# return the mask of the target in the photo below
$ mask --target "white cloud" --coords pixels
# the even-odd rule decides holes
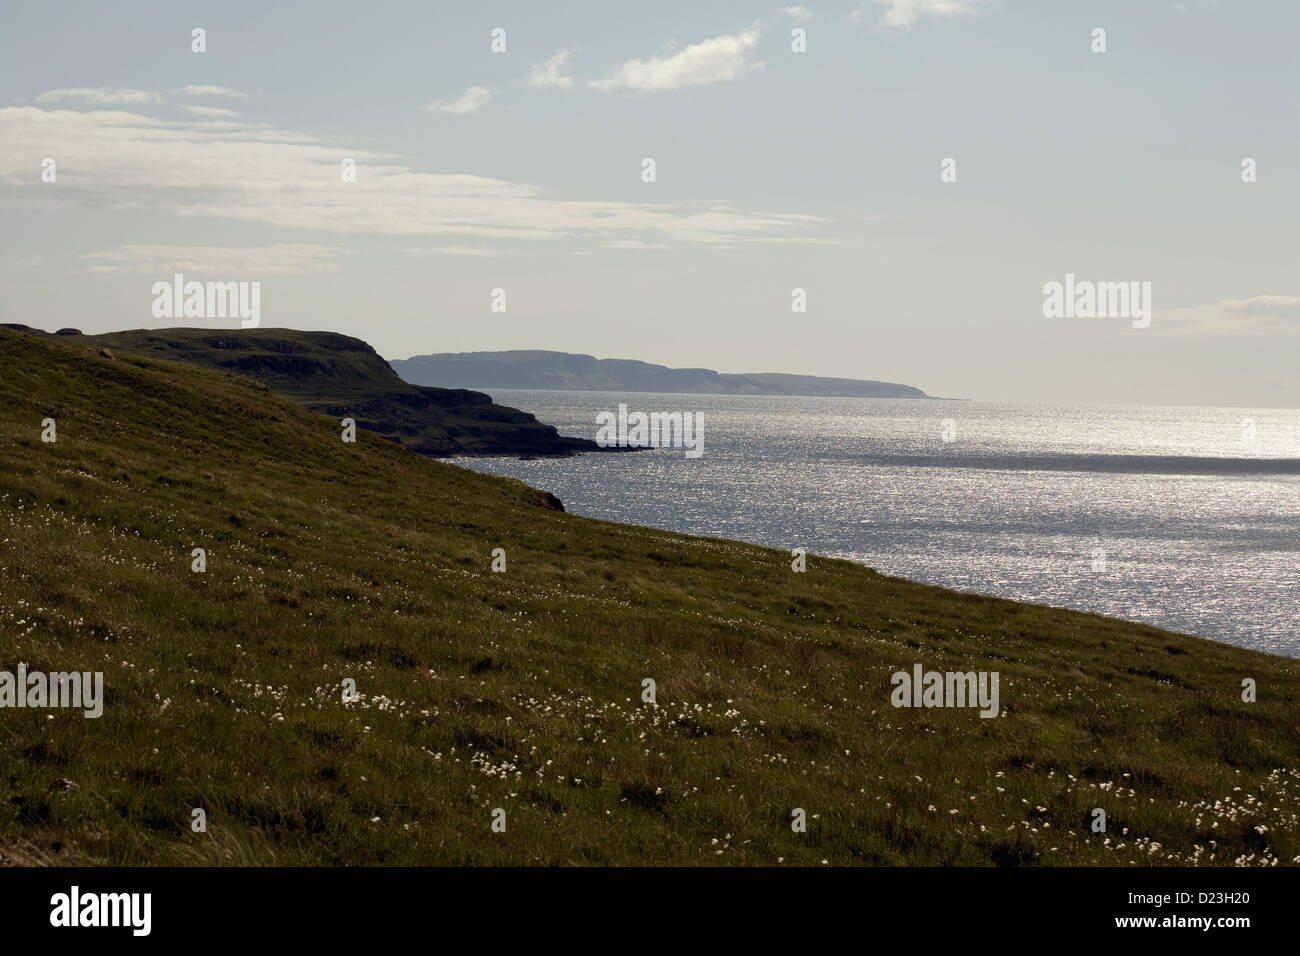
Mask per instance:
[[[527,81],[528,86],[543,88],[570,88],[574,85],[572,78],[560,74],[571,52],[567,49],[559,51],[544,63],[534,67]]]
[[[199,116],[215,118],[234,118],[240,115],[238,111],[225,108],[209,107],[186,105],[181,105],[182,109]]]
[[[435,247],[412,247],[401,249],[403,253],[414,255],[443,255],[490,258],[505,256],[524,256],[533,257],[541,255],[580,256],[591,256],[590,250],[541,249],[534,247],[522,247],[510,248],[498,247],[490,248],[478,246],[450,245]]]
[[[421,172],[398,157],[250,122],[165,120],[118,110],[45,110],[35,107],[0,107],[0,201],[64,202],[77,209],[162,209],[178,217],[257,223],[277,229],[355,236],[438,236],[455,242],[469,239],[586,242],[633,239],[645,242],[732,244],[761,239],[795,240],[821,232],[826,220],[804,214],[754,212],[713,203],[666,203],[556,199],[532,184],[463,174]],[[42,188],[30,172],[47,155],[59,156],[59,189]],[[357,183],[340,182],[341,158],[353,157],[359,166]]]
[[[1259,315],[1292,320],[1300,320],[1300,297],[1289,296],[1262,295],[1246,299],[1227,299],[1218,303],[1218,307],[1229,314],[1246,315]]]
[[[783,13],[801,22],[810,21],[813,17],[813,12],[806,7],[801,6],[788,6],[781,9]]]
[[[1300,335],[1300,296],[1261,295],[1243,299],[1226,299],[1193,307],[1156,311],[1149,331],[1159,334],[1184,335]]]
[[[614,68],[605,78],[589,82],[591,87],[603,91],[622,88],[648,92],[667,91],[737,79],[753,70],[762,68],[763,64],[749,59],[759,40],[758,28],[751,28],[734,35],[724,35],[693,44],[674,54],[667,53],[645,60],[629,60]]]
[[[37,102],[52,103],[70,99],[77,99],[87,103],[121,105],[156,104],[161,102],[161,97],[155,92],[132,89],[116,89],[79,87],[50,90],[39,94],[36,98]]]
[[[402,253],[421,255],[436,254],[458,256],[485,257],[495,257],[501,255],[499,251],[482,247],[452,245],[428,248],[417,247],[401,249]]]
[[[629,250],[667,250],[673,247],[660,243],[654,243],[633,239],[619,239],[600,242],[600,245],[605,248]]]
[[[335,260],[348,250],[323,245],[300,243],[280,243],[261,247],[177,246],[163,245],[127,245],[118,250],[88,253],[79,257],[94,263],[85,270],[90,273],[142,273],[158,276],[168,276],[178,272],[217,279],[248,278],[300,275],[339,270],[342,266]]]
[[[187,85],[181,90],[182,94],[190,96],[213,96],[233,98],[246,98],[246,94],[226,87],[210,85]]]
[[[486,87],[474,86],[467,89],[459,98],[452,100],[438,100],[432,102],[425,108],[429,111],[457,115],[469,115],[477,112],[490,102],[492,95],[491,90]]]
[[[871,0],[878,6],[887,7],[882,20],[883,25],[903,29],[909,29],[923,17],[951,19],[956,16],[973,14],[990,0]],[[849,17],[854,23],[863,18],[863,9],[859,8]]]

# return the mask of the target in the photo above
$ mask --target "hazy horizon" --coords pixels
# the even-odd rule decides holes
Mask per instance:
[[[1065,400],[989,399],[932,392],[926,391],[923,398],[840,396],[787,396],[849,401],[956,401],[980,403],[1008,402],[1017,404],[1053,407],[1087,406],[1099,408],[1137,407],[1152,408],[1180,408],[1259,409],[1294,410],[1296,406],[1243,405],[1185,402],[1117,402]],[[399,361],[434,354],[465,354],[519,351],[551,352],[556,354],[583,355],[600,360],[646,361],[633,356],[621,355],[599,355],[537,347],[533,348],[473,349],[452,353],[413,353],[409,355],[379,355],[386,362]],[[816,373],[775,369],[729,369],[706,366],[689,366],[658,362],[652,364],[674,369],[704,368],[724,374],[774,374],[828,378],[850,378],[845,376],[823,376]],[[260,332],[286,331],[305,332],[338,330],[279,327],[258,327]],[[512,391],[552,391],[556,390],[513,386],[478,385],[480,389],[497,388]],[[661,392],[643,394],[729,394],[735,397],[780,397],[776,396],[749,396],[731,393]],[[137,330],[164,331],[170,327],[187,329],[191,326],[142,326]],[[914,383],[879,379],[863,380],[910,386]],[[214,326],[213,331],[229,331],[236,334],[247,330]],[[60,328],[76,328],[72,326],[58,326],[40,330],[53,334]],[[614,394],[627,390],[589,390],[604,391]],[[132,331],[136,329],[116,329],[112,331]],[[96,335],[79,328],[83,333]],[[353,336],[364,340],[364,336]]]

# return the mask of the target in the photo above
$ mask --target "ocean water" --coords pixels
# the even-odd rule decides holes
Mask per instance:
[[[543,460],[455,459],[461,466],[514,477],[558,495],[570,513],[849,559],[890,574],[960,590],[1103,613],[1278,654],[1300,656],[1300,410],[1055,405],[901,400],[490,390],[496,401],[533,412],[565,434],[596,438],[596,414],[626,403],[630,410],[702,413],[705,453],[694,460],[673,449]],[[952,441],[944,441],[944,420],[951,419]]]

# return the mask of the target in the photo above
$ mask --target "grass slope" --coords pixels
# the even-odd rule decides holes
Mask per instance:
[[[77,343],[0,331],[0,669],[104,670],[108,704],[98,721],[67,711],[0,710],[0,859],[15,863],[542,864],[1043,864],[1292,863],[1300,853],[1299,663],[1116,620],[947,592],[816,556],[796,575],[785,552],[587,520],[552,509],[528,487],[429,460],[367,433],[344,445],[336,422],[230,376],[154,360],[99,357]],[[982,720],[974,710],[891,708],[890,674],[918,662],[933,670],[999,670],[1003,716]],[[644,677],[657,681],[658,707],[639,702]],[[1108,834],[1087,829],[1093,807],[1107,810]],[[1258,680],[1259,702],[1241,702],[1242,677]],[[57,419],[58,443],[41,443],[41,419]],[[193,547],[208,549],[207,573],[191,572]],[[492,574],[490,551],[505,548],[509,570]],[[791,832],[794,807],[808,811],[808,833]],[[193,807],[207,811],[207,833],[191,832]],[[340,687],[350,677],[363,697],[344,705]],[[491,811],[506,809],[506,833],[491,832]]]
[[[533,414],[493,403],[489,395],[471,390],[412,385],[402,380],[366,341],[335,333],[284,329],[254,329],[226,332],[204,329],[175,328],[85,335],[62,329],[57,337],[89,348],[131,352],[165,360],[179,360],[252,378],[278,393],[337,419],[350,416],[362,427],[401,443],[419,453],[436,456],[508,454],[549,456],[600,450],[592,440],[560,436],[554,427],[537,421]]]

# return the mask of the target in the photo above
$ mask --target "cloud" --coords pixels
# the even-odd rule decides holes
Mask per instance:
[[[234,118],[240,115],[238,111],[224,108],[182,105],[182,109],[199,116],[217,118]]]
[[[218,279],[267,277],[301,275],[338,270],[342,267],[336,258],[347,254],[347,250],[323,245],[300,243],[280,243],[261,247],[175,246],[167,245],[127,245],[117,250],[82,254],[81,258],[91,262],[86,271],[93,274],[116,273],[141,273],[157,276],[169,276],[178,272]]]
[[[501,255],[499,251],[482,247],[462,246],[453,245],[429,248],[415,247],[402,249],[402,253],[422,255],[434,254],[458,256],[485,257],[495,257]]]
[[[1226,299],[1198,306],[1156,311],[1150,331],[1159,334],[1186,335],[1300,335],[1300,296],[1261,295],[1243,299]]]
[[[633,239],[606,240],[599,244],[605,248],[631,250],[667,250],[673,247],[662,243],[654,243]]]
[[[720,36],[691,45],[676,53],[653,57],[647,60],[629,60],[616,67],[604,78],[590,82],[590,86],[598,90],[631,89],[644,92],[659,92],[738,79],[750,71],[762,68],[763,64],[749,59],[759,40],[758,28],[750,28],[737,34]]]
[[[1219,309],[1230,314],[1253,316],[1266,316],[1300,322],[1300,297],[1290,296],[1261,295],[1245,299],[1229,299],[1220,301],[1217,305]]]
[[[246,94],[226,87],[209,85],[187,85],[181,90],[182,94],[189,96],[213,96],[235,98],[246,98]]]
[[[573,84],[573,78],[561,75],[561,71],[572,51],[565,49],[559,51],[544,63],[534,67],[525,83],[530,86],[540,88],[571,88]]]
[[[432,102],[425,108],[429,111],[455,115],[469,115],[477,112],[490,102],[492,95],[491,90],[482,86],[474,86],[467,89],[459,98],[452,100],[437,100]]]
[[[504,256],[527,256],[531,257],[541,255],[582,256],[592,255],[589,250],[544,249],[528,248],[489,248],[478,246],[451,245],[435,247],[409,247],[401,250],[404,254],[419,255],[441,255],[492,258]]]
[[[881,22],[884,26],[902,29],[909,29],[923,17],[950,19],[956,16],[973,14],[982,6],[987,4],[989,0],[871,0],[875,5],[887,7]],[[850,15],[850,21],[857,22],[864,18],[864,8],[859,8]]]
[[[79,87],[50,90],[39,94],[36,98],[37,102],[52,103],[70,99],[79,99],[86,103],[99,104],[122,105],[156,104],[161,102],[161,97],[155,92],[132,89],[116,89]]]
[[[663,203],[552,198],[543,188],[527,183],[454,173],[427,173],[411,167],[399,157],[338,142],[324,143],[309,135],[242,121],[167,120],[115,110],[45,110],[35,107],[0,107],[0,203],[25,198],[33,202],[65,204],[76,209],[164,210],[179,218],[256,223],[278,229],[337,235],[402,237],[439,236],[451,242],[467,240],[598,243],[615,239],[729,245],[755,240],[789,241],[823,233],[826,220],[805,214],[755,212],[712,202]],[[43,156],[59,156],[59,189],[44,187],[30,174]],[[341,183],[341,159],[355,158],[359,174],[355,183]]]
[[[802,6],[789,6],[782,8],[781,12],[801,22],[810,21],[813,17],[813,12],[806,7]]]

